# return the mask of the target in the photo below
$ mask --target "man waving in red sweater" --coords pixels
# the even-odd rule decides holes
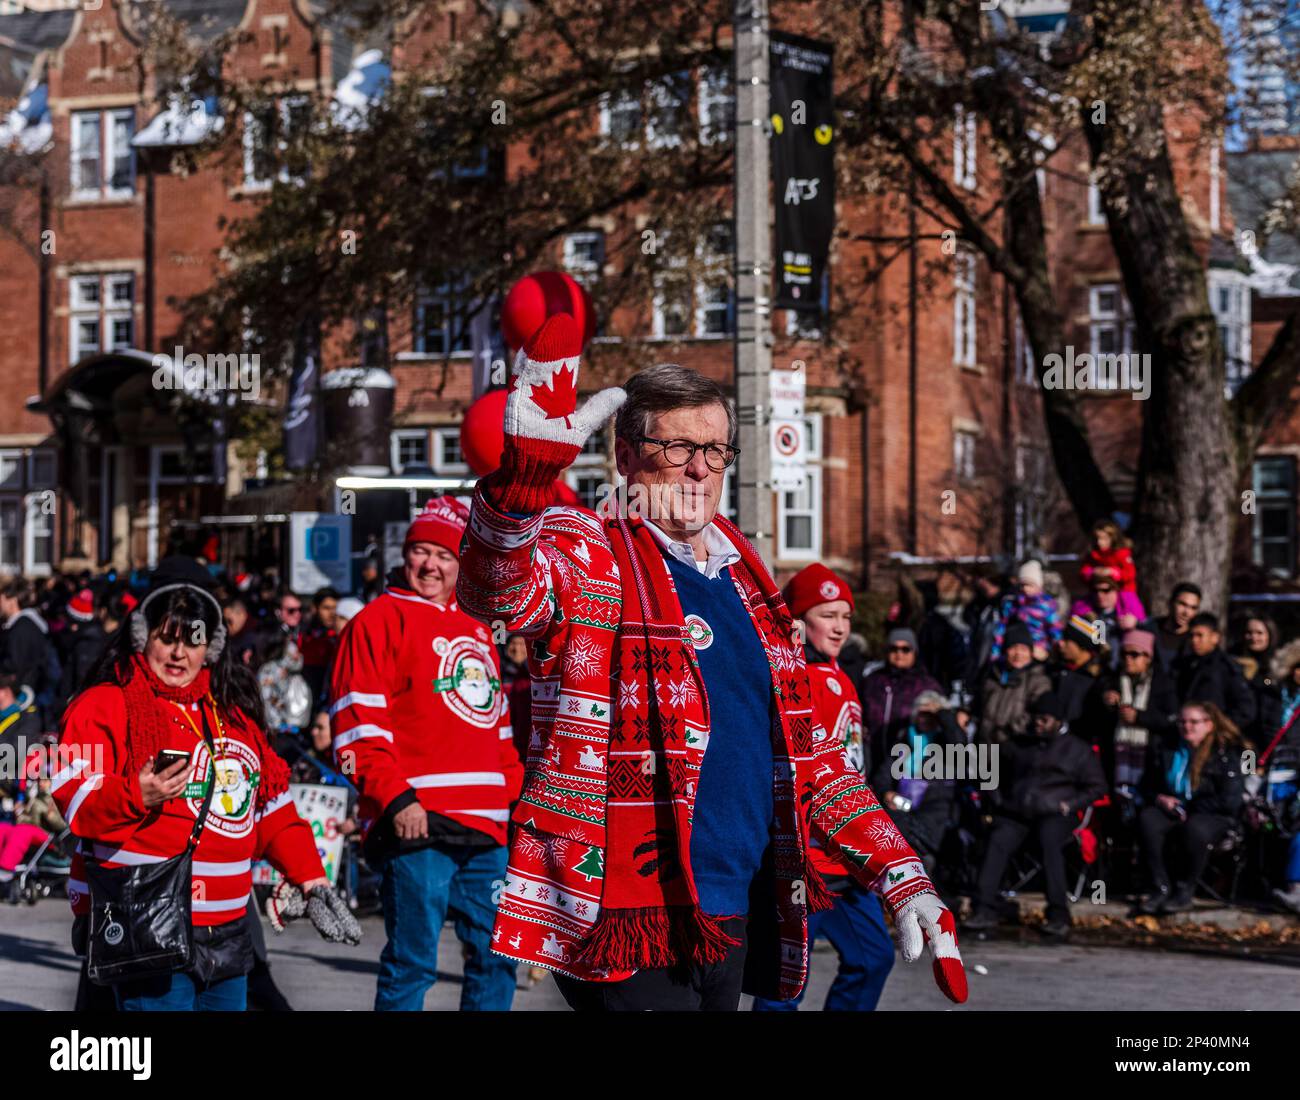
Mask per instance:
[[[351,620],[342,635],[331,686],[334,751],[340,767],[358,786],[367,858],[380,869],[387,944],[382,953],[375,1009],[419,1011],[437,975],[437,945],[447,911],[453,914],[457,936],[467,949],[461,1010],[508,1010],[515,990],[515,963],[491,952],[496,887],[505,879],[507,818],[520,789],[523,774],[512,739],[497,655],[486,627],[460,611],[455,602],[459,546],[469,512],[459,501],[446,497],[431,501],[407,530],[402,567],[389,576],[387,591]]]

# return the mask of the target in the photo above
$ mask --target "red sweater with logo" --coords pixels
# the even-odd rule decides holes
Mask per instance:
[[[189,840],[206,792],[205,781],[211,774],[210,755],[202,737],[200,706],[208,708],[209,727],[217,747],[216,790],[193,857],[193,925],[207,926],[227,923],[243,917],[250,891],[252,862],[265,858],[295,884],[325,876],[311,829],[299,816],[288,791],[256,810],[256,792],[263,767],[252,722],[241,713],[222,717],[223,739],[208,701],[185,706],[155,697],[153,704],[165,713],[166,739],[162,747],[191,752],[190,785],[182,795],[149,810],[143,804],[138,775],[121,774],[125,770],[127,714],[125,693],[117,686],[106,684],[89,688],[73,701],[66,715],[52,776],[51,791],[73,834],[90,843],[94,857],[110,867],[154,863],[179,855]],[[81,850],[77,850],[71,870],[68,891],[74,914],[90,911]]]
[[[840,746],[846,766],[865,775],[865,766],[862,730],[862,712],[858,694],[850,679],[834,660],[823,660],[810,647],[806,650],[808,674],[814,710],[818,721],[829,737]],[[812,865],[825,878],[846,877],[851,874],[842,861],[830,855],[815,840],[809,845]]]
[[[360,790],[359,814],[369,831],[376,821],[414,803],[505,844],[510,809],[522,786],[523,771],[513,740],[498,658],[487,627],[452,605],[440,605],[404,588],[391,586],[346,624],[332,674],[331,709],[335,759]]]

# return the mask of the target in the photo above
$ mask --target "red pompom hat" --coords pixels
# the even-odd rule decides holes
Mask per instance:
[[[94,616],[94,596],[91,588],[83,588],[70,600],[67,606],[68,614],[74,619],[81,622],[89,622]]]
[[[427,542],[443,547],[459,557],[461,540],[468,522],[469,510],[464,504],[449,495],[429,500],[424,509],[412,522],[405,536],[403,548],[415,542]]]
[[[798,618],[817,605],[838,600],[848,601],[851,611],[854,607],[854,599],[848,584],[822,563],[814,563],[807,566],[789,580],[783,591],[783,596],[792,615]]]

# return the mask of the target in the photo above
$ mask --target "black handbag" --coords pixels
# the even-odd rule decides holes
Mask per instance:
[[[192,871],[193,857],[216,787],[215,751],[205,712],[200,708],[211,770],[207,793],[184,852],[158,863],[110,868],[86,854],[85,867],[91,903],[87,952],[87,975],[93,983],[104,985],[188,969],[194,954],[192,918]]]

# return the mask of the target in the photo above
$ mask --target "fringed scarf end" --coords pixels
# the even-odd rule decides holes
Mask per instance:
[[[604,910],[583,947],[583,956],[594,967],[623,971],[668,967],[690,959],[701,965],[720,962],[739,941],[723,932],[719,921],[691,907],[644,907],[630,909]]]

